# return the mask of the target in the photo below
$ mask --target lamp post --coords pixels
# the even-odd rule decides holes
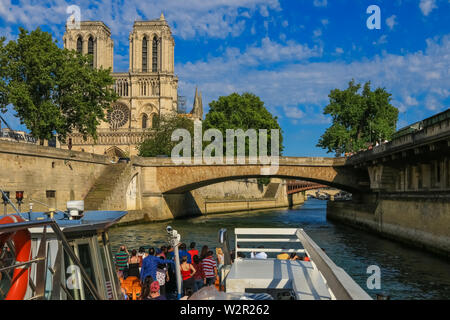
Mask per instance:
[[[2,191],[2,198],[4,206],[4,215],[8,214],[7,213],[7,205],[9,201],[10,192],[8,191]]]
[[[167,225],[166,230],[169,235],[168,240],[169,240],[169,244],[174,247],[175,265],[175,269],[177,284],[177,299],[181,299],[181,279],[180,262],[178,248],[178,246],[180,242],[181,237],[176,230],[172,229],[172,227],[168,226]]]
[[[23,201],[23,197],[24,191],[16,191],[16,198],[18,206],[19,212],[20,212],[21,205]]]

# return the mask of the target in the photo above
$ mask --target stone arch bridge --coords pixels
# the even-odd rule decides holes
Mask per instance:
[[[369,190],[369,177],[366,169],[354,169],[354,166],[347,166],[345,158],[301,157],[280,157],[277,171],[271,168],[273,174],[267,175],[262,174],[267,167],[259,163],[231,164],[174,164],[170,158],[149,158],[133,157],[129,163],[119,163],[108,166],[85,197],[85,203],[86,209],[124,209],[148,212],[152,218],[161,219],[167,219],[175,217],[187,210],[194,214],[203,204],[192,194],[195,189],[216,183],[245,178],[255,178],[267,176],[285,179],[297,179],[334,187],[354,193]]]

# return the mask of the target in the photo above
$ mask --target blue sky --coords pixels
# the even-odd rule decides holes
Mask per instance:
[[[179,78],[179,93],[188,99],[188,112],[191,108],[196,85],[202,92],[204,106],[207,112],[209,102],[223,95],[248,91],[260,96],[270,111],[277,116],[284,133],[285,156],[333,156],[315,146],[320,136],[330,124],[330,118],[321,113],[328,102],[328,93],[335,88],[344,89],[353,77],[359,82],[371,81],[374,88],[380,86],[392,94],[392,104],[400,109],[398,128],[449,108],[450,98],[450,0],[297,0],[293,1],[271,0],[171,0],[163,1],[123,0],[70,1],[60,0],[0,0],[0,34],[12,40],[17,36],[19,25],[31,30],[38,26],[51,33],[61,43],[67,17],[66,8],[71,5],[80,6],[82,20],[102,20],[110,27],[114,41],[115,71],[128,71],[128,37],[134,21],[156,19],[163,12],[172,30],[175,40],[175,71]],[[381,10],[381,29],[369,30],[365,23],[370,16],[365,10],[371,5],[378,5]],[[16,128],[20,127],[19,121],[10,114],[6,117]]]

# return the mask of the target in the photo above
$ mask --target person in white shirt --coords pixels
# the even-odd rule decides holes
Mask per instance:
[[[264,252],[256,252],[258,253],[251,252],[251,258],[254,259],[267,259],[267,254]],[[262,246],[258,247],[261,248],[265,248]]]

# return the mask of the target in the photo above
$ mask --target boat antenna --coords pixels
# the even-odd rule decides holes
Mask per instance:
[[[48,205],[44,203],[37,200],[33,199],[30,198],[30,201],[33,201],[45,206],[48,208],[52,208],[59,212],[63,213],[65,217],[69,218],[69,216],[67,212],[60,210],[56,208],[51,207]]]

